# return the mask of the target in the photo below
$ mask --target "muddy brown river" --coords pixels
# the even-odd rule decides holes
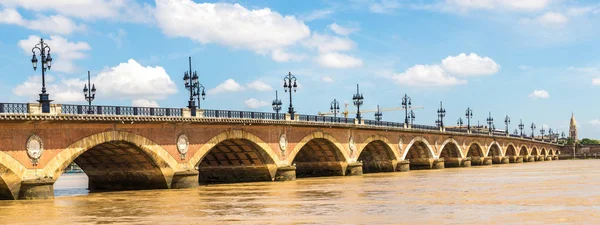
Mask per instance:
[[[50,200],[16,201],[0,201],[0,224],[466,224],[470,223],[485,224],[600,224],[600,160],[570,160],[451,169],[371,174],[354,177],[340,177],[310,178],[289,182],[244,183],[202,186],[194,189],[133,191],[88,194],[85,189],[87,178],[82,174],[65,174],[55,185],[57,198]]]

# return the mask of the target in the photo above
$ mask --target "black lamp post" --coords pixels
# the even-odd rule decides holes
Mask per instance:
[[[489,112],[489,117],[487,118],[487,122],[490,135],[491,134],[492,134],[493,129],[492,124],[493,126],[493,118],[491,116],[491,112]]]
[[[198,104],[198,108],[200,109],[201,98],[203,101],[205,98],[205,89],[203,85],[202,84],[198,84],[197,86],[196,93]]]
[[[49,94],[46,93],[45,80],[45,74],[46,70],[50,70],[52,62],[52,58],[50,53],[51,49],[41,38],[40,42],[33,47],[32,50],[33,55],[31,60],[34,71],[36,71],[37,67],[37,61],[36,54],[35,50],[38,49],[41,59],[42,70],[41,68],[42,76],[42,87],[40,95],[39,93],[40,98],[38,101],[42,107],[42,113],[50,113],[50,102],[53,100],[49,100]]]
[[[466,111],[465,115],[467,119],[467,130],[470,131],[470,120],[473,116],[472,110],[468,107]]]
[[[195,98],[198,94],[197,92],[199,83],[198,78],[196,71],[192,71],[191,58],[190,56],[189,58],[189,71],[184,72],[184,76],[183,79],[185,83],[185,88],[190,91],[189,96],[188,107],[190,110],[191,116],[194,117],[196,116],[196,109],[194,96]]]
[[[87,113],[90,114],[94,114],[94,111],[91,104],[92,102],[95,98],[96,91],[95,84],[91,84],[90,73],[90,71],[88,71],[88,84],[84,85],[84,89],[83,90],[85,98],[88,103],[88,108]]]
[[[359,86],[357,83],[357,93],[353,95],[353,98],[354,104],[357,108],[357,111],[356,118],[360,124],[361,121],[361,118],[360,107],[363,103],[363,99],[364,99],[363,95],[359,92]]]
[[[536,126],[533,122],[531,125],[532,135],[530,136],[534,139],[535,139],[534,132],[536,128]]]
[[[549,128],[548,133],[550,140],[551,143],[554,139],[553,135],[553,131],[552,128]]]
[[[335,98],[330,104],[330,111],[334,114],[334,118],[337,118],[337,114],[338,114],[340,109],[339,104],[339,103]]]
[[[289,92],[290,102],[288,110],[288,112],[290,115],[292,120],[294,120],[294,110],[292,100],[292,88],[295,93],[297,89],[296,77],[291,74],[291,72],[290,71],[286,77],[284,77],[284,88],[285,92]]]
[[[282,108],[282,103],[280,99],[278,99],[278,94],[276,89],[276,96],[275,100],[272,101],[272,107],[275,112],[276,112],[278,118],[279,113]]]
[[[438,115],[438,120],[436,122],[439,128],[443,129],[444,127],[443,119],[444,119],[446,112],[442,105],[442,103],[440,100],[440,107],[437,111]]]
[[[379,105],[377,105],[377,112],[375,112],[375,120],[379,122],[383,119],[382,118],[383,115],[380,109]]]
[[[506,135],[509,135],[509,124],[511,123],[510,118],[507,114],[504,121],[505,125],[505,129]]]
[[[523,131],[525,126],[522,121],[522,118],[520,121],[520,124],[518,125],[520,130],[520,134],[523,138],[524,133],[523,135]]]
[[[405,111],[405,124],[409,124],[409,117],[408,110],[410,106],[411,108],[411,99],[406,93],[402,99],[402,106],[404,107]],[[412,114],[412,109],[411,112]]]
[[[411,110],[409,115],[408,116],[410,120],[410,122],[411,128],[414,123],[415,117],[416,119],[415,114],[413,110]]]
[[[462,127],[463,123],[462,117],[461,119],[460,117],[457,121],[457,125],[460,129]]]
[[[544,141],[544,137],[545,131],[543,124],[542,127],[540,131],[541,135],[541,140]]]

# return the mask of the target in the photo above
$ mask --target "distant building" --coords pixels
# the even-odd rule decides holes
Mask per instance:
[[[577,141],[577,128],[576,121],[574,117],[574,115],[572,112],[572,116],[570,120],[569,137],[570,138],[575,141]]]

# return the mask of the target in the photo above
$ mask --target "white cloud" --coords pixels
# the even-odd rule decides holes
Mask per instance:
[[[333,10],[316,10],[305,16],[303,16],[300,18],[304,21],[311,21],[326,18],[334,12]]]
[[[548,28],[559,28],[563,27],[568,23],[569,19],[564,15],[560,13],[552,12],[548,12],[538,17],[531,19],[527,18],[522,20],[523,23],[528,24],[541,25]]]
[[[590,121],[590,124],[596,126],[600,126],[600,120],[598,119],[592,119],[594,120]]]
[[[464,76],[487,75],[494,74],[498,72],[501,67],[489,57],[481,57],[474,53],[467,55],[464,52],[456,56],[448,56],[446,59],[442,60],[442,66],[445,71],[451,74],[459,76]]]
[[[103,72],[92,78],[91,82],[95,84],[97,91],[96,99],[101,98],[106,99],[111,98],[140,100],[145,99],[151,100],[162,99],[177,92],[174,82],[162,67],[144,67],[131,58],[127,63],[122,63]],[[51,98],[59,103],[85,102],[82,90],[85,84],[87,84],[87,77],[85,80],[75,79],[62,79],[58,81],[51,75],[47,76],[46,85]],[[31,90],[41,89],[41,76],[37,75],[31,77],[26,81],[13,89],[14,94],[20,96],[26,96],[33,100],[38,98],[37,92]]]
[[[325,83],[333,83],[334,81],[334,79],[328,76],[323,76],[325,77],[322,77],[321,81]]]
[[[208,91],[208,94],[217,94],[227,92],[236,92],[244,90],[244,87],[242,86],[234,80],[232,79],[227,79],[227,80],[220,84],[216,87]]]
[[[592,84],[596,86],[600,86],[600,78],[593,78],[592,80]]]
[[[293,16],[284,16],[267,8],[250,10],[238,4],[220,3],[196,3],[190,0],[180,0],[176,1],[166,0],[156,0],[155,18],[158,26],[165,35],[176,37],[186,37],[204,44],[214,43],[235,48],[248,49],[263,54],[290,46],[309,36],[311,31],[304,23]],[[281,57],[274,57],[280,60]]]
[[[450,7],[463,11],[478,9],[485,9],[489,10],[496,9],[504,10],[521,11],[536,11],[544,9],[548,7],[551,2],[550,0],[445,0],[445,4]]]
[[[61,15],[46,16],[40,15],[37,16],[37,19],[33,20],[28,20],[23,18],[18,11],[14,9],[6,8],[0,12],[0,23],[3,23],[21,26],[31,30],[36,30],[48,34],[63,34],[67,35],[79,31],[85,31],[86,27],[83,25],[79,25],[74,22],[70,19]]]
[[[535,99],[546,99],[550,97],[549,93],[547,91],[543,90],[534,90],[529,96],[530,98]]]
[[[279,62],[297,61],[301,61],[304,60],[305,56],[303,55],[299,55],[287,52],[282,49],[276,49],[274,50],[273,50],[271,55],[273,60]]]
[[[269,105],[269,103],[265,101],[260,101],[254,98],[251,98],[245,101],[244,102],[247,107],[253,109],[264,107]]]
[[[159,107],[159,105],[156,101],[152,100],[140,99],[134,99],[136,100],[132,100],[132,106],[137,107]]]
[[[450,86],[464,84],[468,83],[464,80],[460,80],[454,77],[449,76],[440,66],[436,65],[415,65],[404,72],[399,74],[393,75],[391,78],[401,85],[426,87],[437,86]]]
[[[363,65],[363,61],[361,59],[350,56],[349,55],[332,52],[330,53],[325,53],[320,55],[316,58],[316,62],[320,65],[324,67],[331,68],[343,69],[359,67]]]
[[[398,1],[396,0],[379,0],[375,2],[374,2],[369,5],[369,9],[371,12],[378,13],[387,13],[391,11],[389,10],[395,9],[400,7],[400,5]]]
[[[316,49],[322,53],[327,53],[337,51],[346,51],[354,49],[356,45],[353,41],[346,37],[344,38],[335,36],[327,35],[322,35],[315,32],[311,37],[311,38],[307,40],[303,43],[305,47]]]
[[[328,27],[334,32],[339,35],[347,36],[348,35],[352,33],[357,31],[358,30],[357,28],[343,27],[335,23],[333,23],[328,26]]]
[[[85,51],[91,50],[90,45],[85,42],[72,42],[60,36],[50,36],[50,39],[45,41],[50,47],[53,60],[51,70],[55,71],[68,73],[72,73],[77,71],[77,67],[73,63],[74,60],[82,59],[86,57]],[[32,35],[28,39],[20,40],[18,44],[23,50],[25,54],[31,57],[31,49],[40,41],[40,37]],[[37,55],[40,52],[36,52]],[[42,67],[39,64],[38,67]],[[39,61],[39,54],[38,59]]]
[[[105,19],[132,22],[142,22],[146,23],[151,22],[152,7],[146,3],[142,5],[132,0],[81,0],[77,1],[69,0],[54,0],[50,1],[46,0],[3,0],[0,4],[8,8],[15,8],[19,7],[28,10],[39,12],[53,11],[61,15],[89,20],[98,19]]]
[[[269,85],[261,81],[256,80],[249,83],[247,85],[248,88],[253,89],[259,91],[270,91],[274,89]]]

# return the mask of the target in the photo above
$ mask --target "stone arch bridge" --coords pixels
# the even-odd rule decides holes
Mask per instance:
[[[104,113],[86,115],[69,110],[69,106],[53,105],[51,114],[41,114],[33,103],[20,110],[6,111],[7,106],[0,104],[0,199],[32,199],[53,197],[53,184],[71,163],[76,162],[89,177],[89,190],[95,191],[182,188],[194,187],[204,183],[293,180],[298,177],[359,175],[363,173],[405,171],[412,169],[438,169],[453,167],[556,160],[560,146],[552,143],[507,135],[477,134],[464,131],[448,131],[434,127],[420,126],[407,127],[403,124],[369,121],[359,122],[342,118],[299,116],[294,121],[284,114],[208,110],[193,118],[185,109],[157,109],[139,108],[137,113],[121,114],[104,108]]]

